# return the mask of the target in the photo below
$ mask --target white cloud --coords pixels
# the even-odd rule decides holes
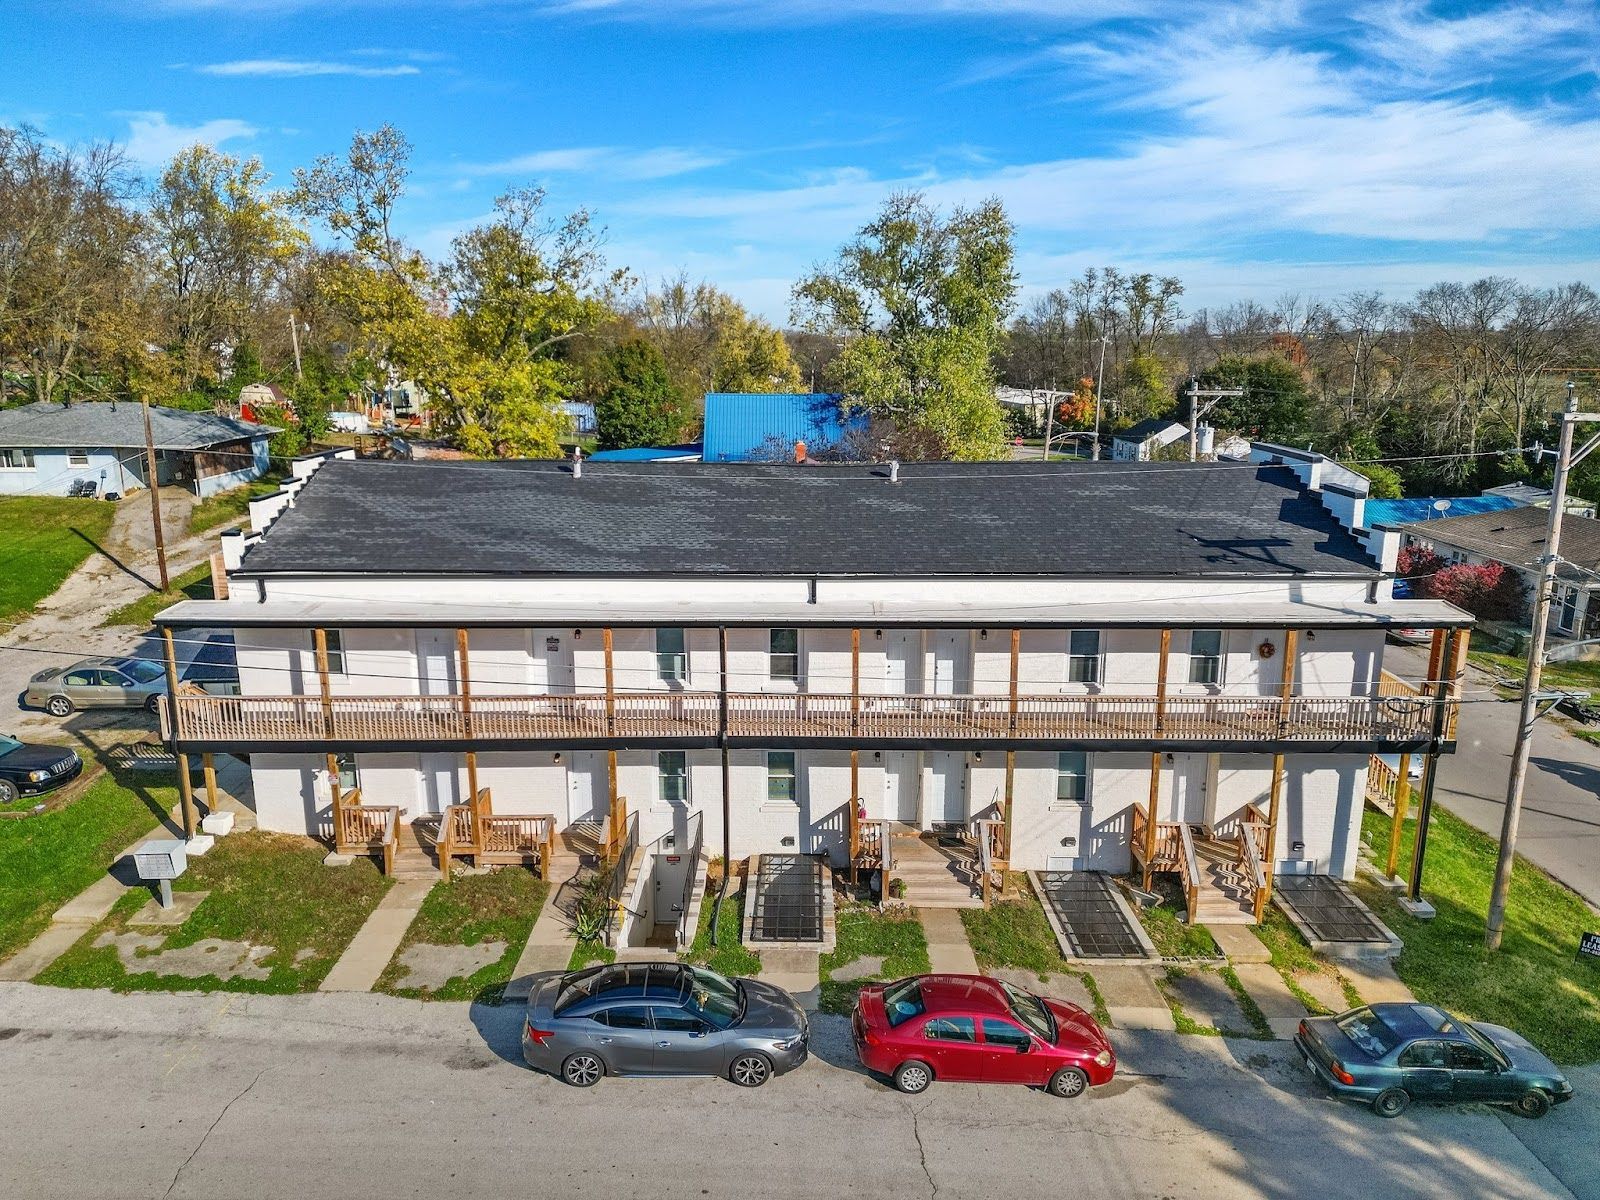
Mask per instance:
[[[534,152],[491,163],[464,164],[456,168],[463,173],[478,176],[536,176],[552,174],[582,173],[629,181],[655,180],[693,173],[726,162],[726,156],[682,147],[663,147],[632,149],[604,146],[589,146],[553,149]]]
[[[195,125],[177,125],[169,122],[163,112],[141,112],[129,114],[129,133],[124,147],[130,159],[141,166],[154,167],[164,166],[180,151],[198,143],[216,147],[229,140],[252,138],[259,132],[257,128],[243,121],[229,118],[215,119]]]
[[[198,73],[216,76],[294,78],[321,76],[348,76],[362,78],[373,78],[416,75],[421,72],[417,66],[409,64],[374,66],[318,60],[247,59],[201,65],[194,68]]]

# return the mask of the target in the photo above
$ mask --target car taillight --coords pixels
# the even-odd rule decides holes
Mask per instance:
[[[1341,1062],[1334,1060],[1331,1065],[1330,1070],[1334,1077],[1344,1084],[1352,1086],[1355,1082],[1354,1076],[1349,1073],[1343,1066]]]
[[[1298,1025],[1298,1033],[1302,1038],[1309,1037],[1309,1030],[1305,1021],[1301,1020]]]
[[[525,1031],[526,1037],[536,1045],[542,1047],[548,1039],[554,1036],[554,1031],[538,1029],[529,1020],[526,1024]]]

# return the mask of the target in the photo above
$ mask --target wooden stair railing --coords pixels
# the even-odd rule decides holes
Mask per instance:
[[[1197,917],[1201,878],[1194,846],[1193,835],[1188,823],[1180,823],[1177,828],[1181,851],[1179,863],[1182,875],[1187,905],[1187,921],[1192,925]]]
[[[456,804],[447,807],[442,814],[436,849],[441,878],[449,881],[453,858],[476,854],[476,849],[472,827],[472,814],[470,805]]]
[[[335,829],[335,849],[338,853],[367,855],[377,853],[381,856],[383,872],[392,876],[398,844],[399,807],[393,806],[361,805],[359,789],[353,789],[341,799],[338,822]]]
[[[1003,857],[1004,821],[990,818],[976,818],[971,822],[977,853],[976,860],[982,901],[986,907],[990,904],[993,894],[1004,894],[1004,875],[1008,865]]]

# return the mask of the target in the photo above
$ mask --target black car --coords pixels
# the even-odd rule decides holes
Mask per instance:
[[[774,985],[751,979],[731,980],[703,968],[671,962],[613,964],[570,973],[544,981],[529,998],[522,1040],[524,1058],[531,1067],[549,1072],[578,1087],[592,1086],[604,1075],[721,1075],[744,1087],[754,1087],[800,1066],[807,1059],[808,1025],[804,1012],[789,994]]]
[[[1358,1008],[1333,1017],[1308,1018],[1301,1022],[1294,1041],[1309,1069],[1339,1098],[1368,1103],[1380,1117],[1398,1117],[1413,1100],[1433,1102],[1475,1102],[1508,1105],[1525,1117],[1536,1118],[1571,1098],[1574,1090],[1555,1065],[1521,1036],[1504,1027],[1461,1019],[1428,1004],[1385,1003]]]
[[[12,802],[23,796],[44,794],[70,782],[81,774],[84,765],[76,752],[62,747],[26,744],[8,735],[0,734],[0,804]]]

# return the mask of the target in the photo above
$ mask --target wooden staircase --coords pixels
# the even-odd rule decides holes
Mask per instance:
[[[915,830],[898,830],[891,839],[894,864],[889,876],[903,880],[906,886],[904,902],[915,907],[949,909],[982,908],[983,902],[977,885],[976,850],[969,841],[957,846],[940,845],[939,835],[921,833]]]
[[[1193,843],[1200,876],[1194,919],[1200,924],[1256,924],[1253,905],[1254,893],[1242,873],[1234,843],[1215,838],[1195,837]]]
[[[397,831],[398,840],[393,867],[393,877],[398,880],[438,880],[439,872],[435,843],[437,826],[424,820],[400,824]]]

